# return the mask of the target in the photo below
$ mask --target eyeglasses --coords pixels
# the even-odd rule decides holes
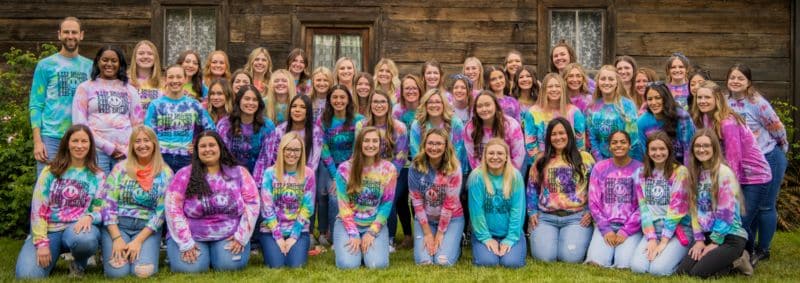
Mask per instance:
[[[388,104],[388,101],[384,100],[373,100],[372,103],[375,104]]]
[[[712,148],[712,144],[708,143],[697,143],[693,146],[696,148],[702,148],[707,149]]]
[[[284,148],[284,153],[286,154],[290,154],[297,155],[301,153],[303,151],[299,148]]]
[[[415,91],[420,89],[417,87],[404,87],[403,90],[406,91]]]
[[[437,105],[442,104],[442,101],[436,101],[431,100],[427,101],[427,104],[432,105]]]
[[[445,145],[447,143],[441,142],[437,142],[430,141],[426,142],[427,147],[428,146],[435,147],[440,147]]]

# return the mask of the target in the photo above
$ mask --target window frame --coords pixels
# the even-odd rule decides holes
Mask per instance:
[[[168,66],[173,63],[167,61],[166,50],[166,34],[165,30],[166,14],[166,9],[197,8],[210,8],[215,10],[216,22],[216,35],[215,50],[227,50],[227,46],[229,38],[228,9],[228,1],[222,0],[151,0],[152,23],[150,40],[154,43],[159,50],[162,66]]]
[[[577,0],[540,0],[538,4],[538,48],[537,64],[539,73],[545,74],[550,72],[550,67],[552,60],[550,55],[552,47],[550,44],[550,20],[552,11],[565,10],[601,10],[605,11],[603,29],[603,49],[601,61],[601,65],[612,63],[615,57],[616,52],[616,48],[614,39],[616,34],[616,13],[613,5],[612,0],[593,1],[589,2]]]
[[[370,54],[370,49],[369,28],[343,28],[321,27],[307,27],[304,40],[305,42],[304,49],[309,58],[310,64],[308,65],[313,66],[314,58],[314,47],[313,40],[315,35],[334,35],[338,36],[345,35],[357,35],[361,36],[362,51],[360,64],[363,68],[367,68],[368,59]],[[336,50],[337,54],[336,59],[341,58],[338,54],[341,45],[341,41],[337,38]]]

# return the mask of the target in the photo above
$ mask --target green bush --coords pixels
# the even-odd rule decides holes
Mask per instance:
[[[36,63],[41,59],[52,54],[57,51],[55,45],[45,44],[36,53],[29,51],[24,51],[14,48],[2,54],[5,60],[0,77],[0,108],[0,165],[0,181],[0,216],[0,235],[20,238],[27,234],[29,229],[29,213],[31,201],[32,190],[36,177],[36,163],[33,157],[33,143],[28,111],[28,101],[31,79]]]
[[[790,147],[787,155],[788,165],[779,196],[777,205],[779,218],[778,220],[779,228],[785,230],[793,230],[800,227],[800,146],[796,132],[793,115],[798,111],[798,108],[785,101],[780,100],[770,101],[774,109],[786,128]]]

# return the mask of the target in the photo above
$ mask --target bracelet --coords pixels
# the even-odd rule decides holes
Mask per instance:
[[[121,234],[115,237],[112,237],[112,241],[116,241],[115,240],[120,238],[123,236]]]

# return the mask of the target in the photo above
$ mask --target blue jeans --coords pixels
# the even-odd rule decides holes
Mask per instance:
[[[771,242],[775,234],[777,226],[777,214],[776,203],[788,164],[785,153],[777,147],[772,151],[765,154],[766,159],[769,163],[772,175],[772,179],[767,185],[767,190],[763,191],[755,213],[755,219],[750,228],[758,237],[758,249],[768,252],[771,246]],[[756,235],[751,235],[748,240],[749,245],[755,247]]]
[[[636,247],[639,243],[642,237],[642,232],[637,232],[636,234],[628,236],[623,243],[615,247],[609,246],[605,241],[604,237],[596,227],[595,227],[587,254],[586,263],[594,263],[604,267],[626,268],[630,268],[630,262]]]
[[[446,266],[452,266],[458,261],[461,251],[461,240],[465,222],[463,217],[455,217],[451,219],[438,250],[434,255],[430,255],[424,247],[424,233],[418,221],[414,220],[414,257],[416,264],[424,265],[427,264],[434,264]],[[438,230],[438,224],[428,222],[431,232],[435,236]]]
[[[188,263],[182,260],[182,254],[174,240],[170,238],[167,241],[167,256],[169,260],[171,272],[188,273],[206,272],[210,267],[218,271],[242,270],[248,263],[250,252],[250,243],[248,242],[244,247],[241,253],[237,254],[233,254],[224,248],[229,244],[229,240],[225,239],[216,241],[200,242],[196,242],[196,245],[199,249],[199,255],[194,263]]]
[[[302,233],[295,244],[294,244],[286,255],[282,254],[272,233],[261,233],[259,239],[266,266],[267,265],[271,268],[279,268],[283,267],[298,268],[303,266],[307,262],[308,252],[310,244],[310,238],[309,233]]]
[[[117,278],[132,275],[142,278],[149,277],[158,272],[158,267],[160,252],[160,233],[155,231],[142,243],[138,259],[131,263],[126,261],[124,265],[115,268],[110,263],[113,252],[113,242],[110,234],[107,229],[102,229],[101,236],[103,263],[104,272],[107,277]],[[148,220],[126,217],[119,217],[117,225],[121,234],[122,240],[126,243],[130,243],[146,226]]]
[[[106,154],[99,149],[96,149],[97,157],[97,164],[100,169],[107,175],[109,174],[118,161],[119,160],[115,159],[111,156]]]
[[[321,164],[316,169],[316,174],[315,178],[316,182],[316,206],[315,213],[311,215],[310,222],[310,234],[313,234],[314,230],[314,224],[316,218],[317,222],[319,233],[321,235],[330,232],[329,217],[329,191],[330,187],[333,182],[325,166]]]
[[[335,256],[335,263],[338,268],[343,269],[353,269],[361,266],[362,260],[366,267],[371,269],[382,268],[387,268],[389,264],[389,243],[388,232],[385,224],[375,238],[371,247],[365,252],[359,251],[355,253],[351,253],[349,247],[345,246],[349,243],[350,238],[341,220],[337,219],[334,224],[333,237],[333,241]],[[369,227],[358,227],[360,236],[358,237],[363,238]]]
[[[36,252],[37,248],[33,244],[31,235],[26,239],[17,259],[15,272],[17,279],[22,279],[43,278],[48,276],[54,267],[59,256],[63,252],[70,252],[78,265],[85,269],[87,265],[87,261],[90,256],[94,255],[98,248],[99,244],[99,237],[100,233],[98,227],[91,225],[89,231],[77,234],[72,230],[76,222],[67,226],[65,230],[54,232],[49,232],[47,236],[49,240],[49,246],[51,258],[51,263],[45,267],[39,267]]]
[[[182,168],[191,164],[191,155],[183,155],[171,154],[163,153],[162,156],[165,162],[175,173]]]
[[[754,246],[760,215],[760,203],[768,201],[766,200],[769,189],[769,183],[765,183],[761,184],[755,184],[741,185],[741,189],[743,193],[745,204],[745,208],[742,214],[742,225],[748,233],[745,249],[750,252],[754,251]],[[772,213],[777,217],[775,211]]]
[[[40,136],[44,145],[46,154],[48,158],[48,162],[52,161],[55,157],[58,151],[58,149],[61,139],[59,138],[53,138],[44,136]],[[37,179],[43,169],[43,168],[48,164],[37,161]]]
[[[562,217],[557,215],[540,212],[538,217],[538,225],[532,231],[529,238],[531,249],[531,255],[536,259],[547,262],[552,262],[557,260],[572,263],[579,263],[584,260],[592,234],[592,226],[584,227],[579,224],[585,212],[579,212]]]
[[[526,265],[525,258],[526,260],[527,246],[526,241],[523,239],[518,240],[509,250],[504,256],[498,256],[489,250],[488,247],[481,242],[474,236],[471,238],[473,261],[474,266],[501,266],[511,268],[520,268]],[[498,243],[498,248],[503,238],[494,238]]]
[[[664,250],[652,261],[648,260],[646,251],[648,240],[643,236],[636,247],[631,260],[630,265],[632,271],[638,273],[648,273],[660,276],[667,276],[672,274],[676,270],[677,266],[688,252],[690,246],[682,246],[677,237],[673,236],[669,241]],[[657,239],[657,244],[661,239],[661,230],[664,224],[660,221],[655,224]],[[686,235],[692,235],[689,229]],[[683,226],[678,226],[678,229],[684,229]]]
[[[397,231],[397,223],[399,219],[404,235],[408,236],[412,235],[411,226],[411,220],[413,217],[413,211],[410,207],[409,202],[408,176],[409,168],[403,168],[399,173],[396,186],[395,197],[392,207],[391,213],[387,222],[390,239],[394,239]]]
[[[333,192],[329,192],[328,199],[328,215],[327,219],[330,229],[334,230],[336,228],[332,226],[339,220],[337,219],[339,210],[338,203],[338,199],[336,196],[336,191],[331,191]],[[331,240],[335,242],[335,237],[332,237]]]

